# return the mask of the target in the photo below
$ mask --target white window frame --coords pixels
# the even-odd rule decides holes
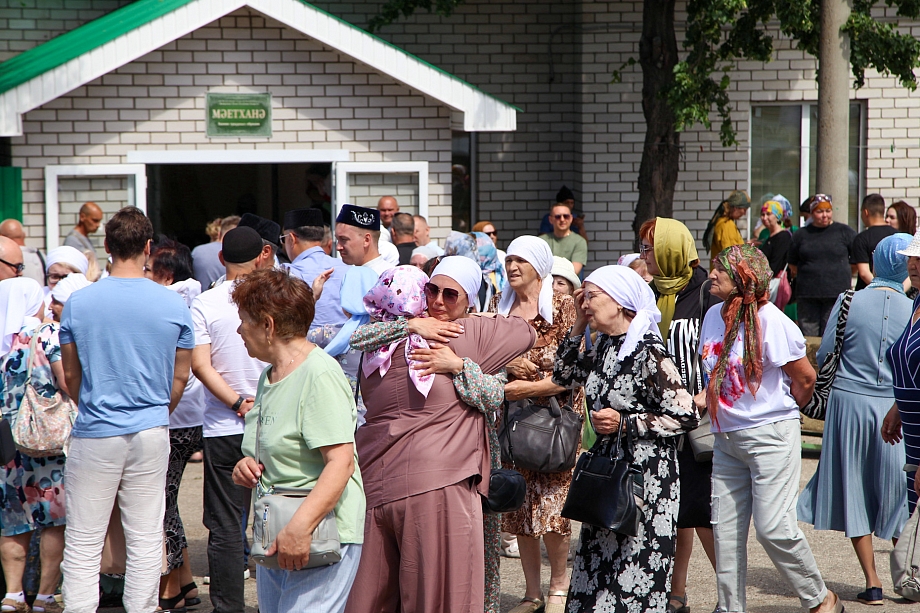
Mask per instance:
[[[146,168],[144,164],[132,164],[98,164],[52,165],[46,166],[44,170],[45,184],[45,243],[46,253],[60,245],[60,227],[59,178],[65,177],[126,176],[127,180],[127,204],[135,206],[146,213],[146,197],[147,185]]]
[[[333,197],[334,209],[332,213],[333,219],[337,217],[342,205],[348,203],[348,176],[354,174],[417,174],[418,188],[418,215],[428,218],[429,180],[428,161],[421,162],[337,162],[333,164]]]

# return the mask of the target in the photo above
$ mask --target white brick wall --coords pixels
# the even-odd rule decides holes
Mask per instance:
[[[244,9],[201,29],[23,116],[24,136],[13,138],[13,165],[23,166],[25,220],[32,245],[42,246],[44,233],[44,165],[127,163],[127,153],[134,150],[295,149],[348,149],[353,161],[429,161],[429,215],[434,237],[446,236],[451,222],[450,193],[451,132],[448,108],[310,40],[284,26]],[[269,139],[243,138],[208,139],[205,134],[205,95],[208,91],[273,93],[273,137]],[[410,208],[417,206],[417,190],[407,187],[405,178],[378,177],[382,185],[365,176],[355,180],[368,204],[375,194],[396,192]],[[68,202],[96,192],[91,186],[68,188]],[[62,233],[73,220],[62,215]]]

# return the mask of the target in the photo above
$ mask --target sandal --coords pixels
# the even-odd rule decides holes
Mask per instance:
[[[159,598],[159,606],[157,611],[164,613],[187,613],[187,609],[184,603],[184,595],[180,591],[180,594],[173,598]],[[183,606],[176,606],[181,602],[183,602]]]
[[[546,607],[541,594],[541,598],[534,599],[528,598],[523,598],[518,605],[509,611],[508,613],[544,613]]]
[[[189,592],[197,590],[198,588],[197,584],[194,581],[180,588],[180,594],[186,599],[185,606],[188,607],[193,607],[201,604],[201,600],[198,596],[190,597],[188,596]]]
[[[547,600],[544,613],[565,613],[565,604],[568,592],[565,590],[548,591],[548,597],[561,597],[564,601],[561,603],[551,603]]]
[[[687,599],[686,595],[682,596],[670,595],[667,607],[667,613],[690,613],[690,609],[687,603]],[[675,607],[671,601],[679,603],[680,607]]]

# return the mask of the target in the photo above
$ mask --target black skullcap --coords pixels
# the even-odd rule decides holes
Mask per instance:
[[[319,209],[313,208],[304,208],[290,211],[285,214],[283,221],[283,229],[285,230],[303,227],[320,227],[324,226],[322,213]]]
[[[256,230],[248,226],[238,226],[225,234],[222,240],[222,251],[224,262],[234,264],[246,263],[255,259],[262,251],[263,245],[262,238]]]
[[[569,199],[574,200],[574,194],[567,186],[563,185],[556,195],[556,203],[562,203]]]
[[[354,226],[364,230],[375,231],[380,231],[380,219],[379,212],[375,209],[365,208],[350,204],[344,204],[337,217],[335,222]]]
[[[276,222],[251,213],[245,213],[241,218],[238,227],[249,227],[254,229],[259,234],[261,238],[273,244],[278,248],[281,234],[281,227]]]

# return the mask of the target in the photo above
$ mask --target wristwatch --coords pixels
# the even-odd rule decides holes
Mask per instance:
[[[244,398],[243,396],[239,396],[235,403],[232,405],[231,409],[236,412],[237,410],[238,412],[240,408],[245,399]]]

